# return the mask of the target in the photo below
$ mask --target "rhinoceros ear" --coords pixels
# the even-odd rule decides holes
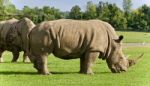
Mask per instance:
[[[115,42],[120,43],[122,41],[123,37],[123,35],[120,35],[118,39],[114,41],[117,41]]]
[[[120,35],[119,38],[120,42],[123,38],[123,35]]]

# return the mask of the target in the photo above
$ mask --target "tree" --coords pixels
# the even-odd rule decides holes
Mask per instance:
[[[97,16],[98,17],[100,17],[101,14],[105,3],[102,1],[100,1],[97,6],[96,8]]]
[[[132,1],[130,0],[123,0],[123,7],[125,16],[127,20],[128,21],[131,15],[131,13]]]
[[[43,15],[44,19],[45,20],[49,20],[54,19],[54,15],[52,18],[52,12],[50,7],[49,6],[45,6],[43,7],[44,17]]]
[[[0,0],[0,6],[5,6],[11,3],[10,1],[12,0]]]
[[[74,5],[76,6],[73,6],[70,13],[69,14],[69,18],[74,19],[81,19],[82,17],[81,9],[78,5]]]
[[[7,12],[7,14],[16,14],[17,10],[15,6],[16,5],[11,4],[9,5],[5,8]]]
[[[108,22],[117,30],[126,30],[127,26],[126,22],[127,23],[125,16],[124,18],[124,14],[123,11],[116,6],[116,4],[103,3],[99,5],[98,4],[97,9],[100,9],[98,10],[97,11],[98,15],[99,14],[98,18],[104,21]]]
[[[21,11],[23,11],[23,15],[26,16],[30,16],[30,15],[32,11],[32,9],[27,6],[24,6],[23,10]]]
[[[130,21],[132,16],[131,12],[133,11],[131,9],[132,5],[132,1],[130,0],[123,0],[123,8],[125,17],[127,21],[127,25],[128,29],[129,30],[133,29],[130,27],[131,21]]]
[[[109,17],[110,15],[110,21],[109,22],[118,30],[126,30],[127,28],[127,21],[125,17],[124,16],[123,10],[122,12],[121,9],[120,9],[115,5],[117,4],[109,4],[108,6],[110,14]]]
[[[32,16],[31,16],[35,23],[39,23],[45,20],[44,19],[43,17],[44,15],[43,9],[36,7],[32,9]]]
[[[149,12],[150,14],[150,8],[148,6],[144,5],[143,6],[133,11],[132,10],[132,14],[129,20],[129,24],[128,27],[132,29],[130,30],[139,31],[150,31],[150,25],[149,21],[150,17],[149,19],[150,15]]]
[[[62,18],[60,10],[53,7],[51,8],[52,14],[54,17],[54,19],[58,19]]]
[[[88,1],[90,2],[87,2],[86,11],[84,15],[85,19],[95,19],[97,16],[96,10],[96,6],[92,1]]]
[[[66,12],[61,12],[61,15],[63,19],[69,19],[71,17],[69,16],[70,12],[68,11],[64,11]]]
[[[109,20],[110,22],[110,13],[111,15],[109,8],[108,7],[109,3],[108,2],[104,3],[103,2],[99,2],[98,6],[97,7],[97,13],[98,17],[97,15],[98,19],[100,19],[108,22]]]
[[[132,12],[132,15],[129,26],[131,29],[131,30],[136,31],[142,31],[144,29],[143,26],[144,24],[144,27],[146,23],[144,19],[143,21],[144,14],[139,11],[140,10],[136,10]]]
[[[49,14],[51,14],[51,8],[48,6],[44,6],[43,9],[44,13]]]
[[[0,0],[0,15],[2,15],[0,18],[0,20],[4,20],[8,17],[6,17],[7,14],[6,7],[11,4],[10,0]]]
[[[53,7],[45,6],[43,7],[44,17],[43,15],[45,21],[46,20],[51,20],[60,19],[61,18],[61,14],[60,10]]]
[[[147,26],[145,27],[146,31],[150,31],[150,20],[149,22],[150,18],[150,7],[145,4],[140,8],[140,10],[143,14],[144,12],[144,18],[143,19],[147,22]]]
[[[127,14],[131,12],[132,2],[131,0],[123,0],[123,8],[125,13]]]

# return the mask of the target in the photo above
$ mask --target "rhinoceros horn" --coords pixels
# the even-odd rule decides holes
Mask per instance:
[[[130,66],[134,65],[141,60],[141,59],[144,54],[143,52],[141,55],[134,59],[128,59],[129,65]]]

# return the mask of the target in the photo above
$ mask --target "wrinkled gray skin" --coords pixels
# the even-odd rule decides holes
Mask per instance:
[[[118,73],[123,71],[127,71],[128,67],[136,63],[134,60],[128,60],[124,55],[122,51],[122,47],[121,42],[123,38],[123,36],[118,37],[113,27],[109,24],[105,22],[98,20],[80,21],[76,20],[62,19],[61,20],[49,21],[43,22],[37,25],[37,26],[33,28],[29,35],[29,42],[30,50],[31,60],[34,64],[34,66],[40,74],[49,74],[49,72],[47,66],[47,56],[52,53],[57,57],[63,59],[67,59],[65,60],[71,59],[80,58],[80,73],[89,74],[93,74],[92,70],[92,66],[94,63],[97,57],[101,58],[106,61],[110,70],[114,73]]]
[[[29,31],[35,26],[33,22],[29,19],[28,18],[24,18],[19,21],[19,20],[12,18],[14,19],[7,20],[5,21],[1,21],[0,24],[0,62],[3,62],[2,53],[6,50],[11,51],[13,55],[13,57],[12,62],[16,62],[19,56],[19,52],[22,51],[24,51],[23,60],[23,62],[29,62],[28,56],[27,53],[27,43]]]

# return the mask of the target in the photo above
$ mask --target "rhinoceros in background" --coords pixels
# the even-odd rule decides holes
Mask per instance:
[[[97,20],[80,21],[78,20],[61,19],[59,20],[49,21],[43,22],[35,26],[32,30],[29,35],[29,44],[30,50],[31,60],[34,64],[34,66],[40,74],[49,74],[49,72],[47,66],[47,56],[52,53],[57,57],[68,60],[71,59],[80,58],[80,73],[91,74],[93,74],[92,70],[92,66],[95,61],[97,57],[104,59],[106,59],[106,61],[110,70],[114,73],[122,72],[123,71],[127,71],[127,68],[132,65],[135,64],[137,59],[135,60],[130,60],[123,55],[121,41],[123,39],[123,35],[118,37],[113,27],[109,24],[103,21]],[[138,59],[142,57],[140,55],[140,57]]]
[[[23,60],[23,62],[27,62],[29,61],[27,55],[26,51],[27,47],[28,39],[27,41],[28,37],[29,31],[35,26],[33,22],[29,19],[28,18],[24,18],[20,20],[18,20],[14,18],[9,20],[3,21],[1,21],[0,24],[0,62],[3,62],[2,55],[2,53],[6,50],[11,51],[13,55],[13,57],[12,62],[16,62],[19,56],[19,52],[22,51],[24,51]]]

